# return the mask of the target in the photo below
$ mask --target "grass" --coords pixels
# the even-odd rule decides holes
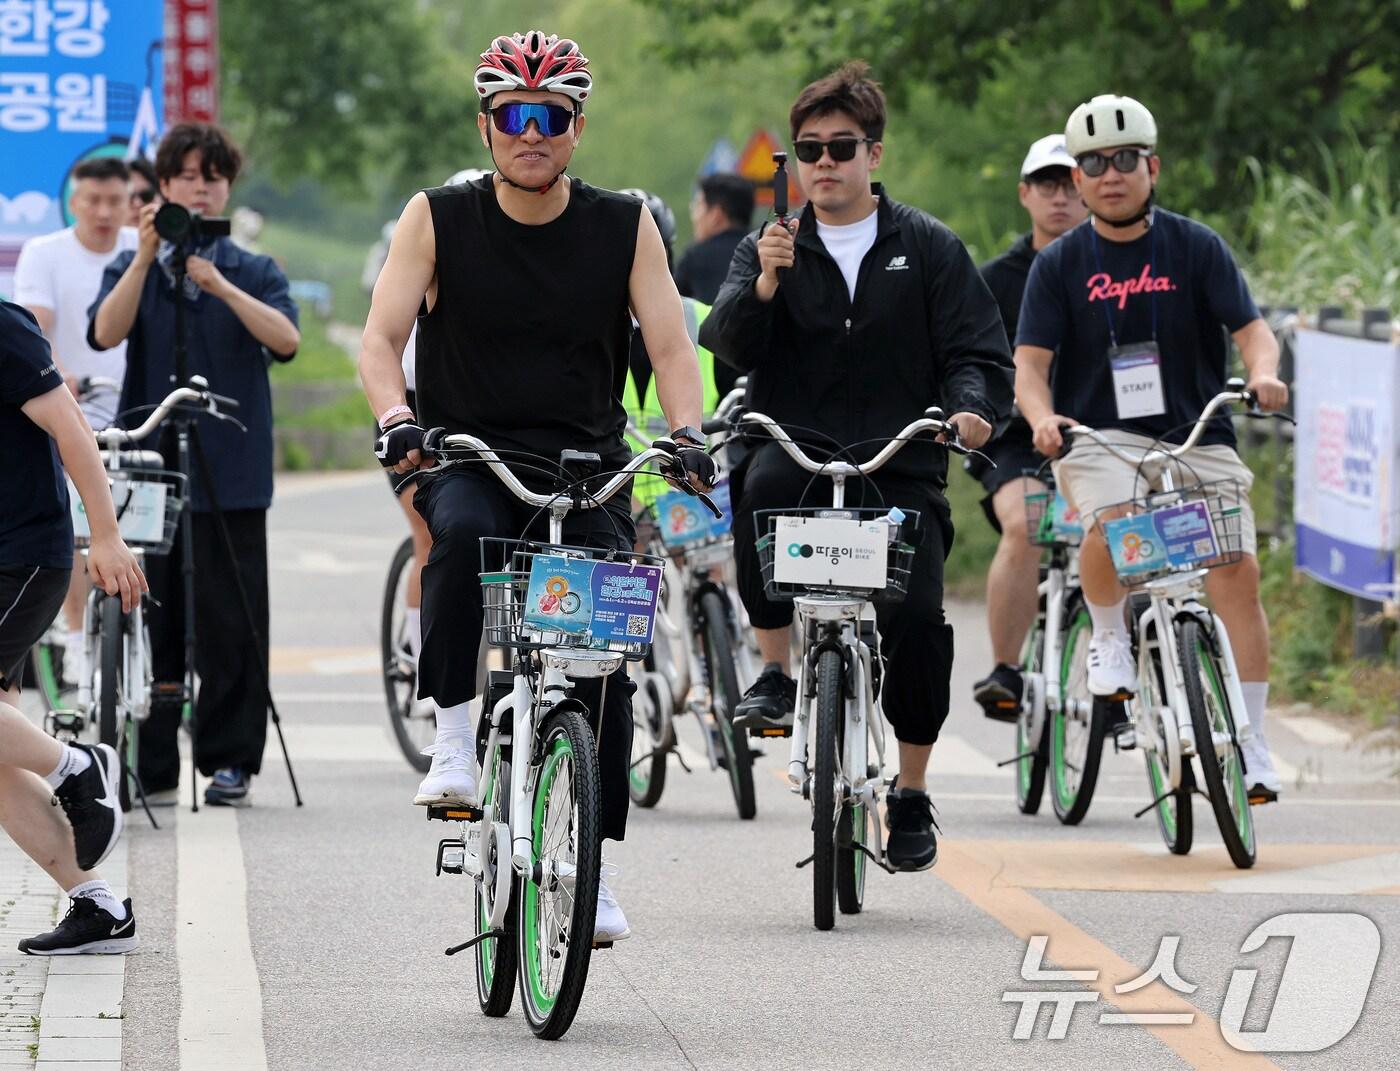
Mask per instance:
[[[955,532],[952,550],[945,564],[945,590],[949,596],[981,600],[985,592],[986,576],[1000,537],[988,523],[979,502],[985,493],[980,483],[960,470],[960,465],[953,464],[948,476],[947,496],[951,509]]]
[[[356,365],[346,350],[328,337],[326,323],[308,309],[304,309],[300,318],[301,345],[295,358],[289,363],[274,363],[270,370],[272,384],[339,382],[358,385]]]

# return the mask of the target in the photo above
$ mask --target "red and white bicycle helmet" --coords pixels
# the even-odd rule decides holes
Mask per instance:
[[[553,92],[568,96],[580,108],[591,92],[592,82],[587,59],[573,40],[532,30],[496,38],[487,51],[481,54],[481,62],[475,70],[474,85],[484,106],[495,93],[510,90],[531,90]]]

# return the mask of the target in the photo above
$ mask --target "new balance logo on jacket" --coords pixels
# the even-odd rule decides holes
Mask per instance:
[[[898,255],[891,258],[885,269],[887,271],[909,270],[909,266],[906,262],[906,256],[902,255]]]

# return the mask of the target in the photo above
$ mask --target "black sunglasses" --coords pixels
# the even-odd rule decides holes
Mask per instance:
[[[156,190],[150,186],[141,190],[131,192],[129,196],[129,201],[138,202],[144,205],[152,203],[156,196]]]
[[[1153,156],[1152,150],[1141,148],[1129,147],[1115,150],[1111,155],[1094,152],[1084,153],[1075,159],[1084,174],[1089,177],[1099,177],[1106,172],[1110,163],[1119,172],[1128,174],[1137,170],[1140,160]]]
[[[568,131],[575,114],[572,109],[556,104],[509,102],[489,110],[489,114],[495,127],[499,132],[511,136],[519,136],[525,132],[531,120],[535,121],[541,133],[547,137],[556,137]]]
[[[820,160],[824,151],[828,152],[834,162],[847,162],[853,159],[858,145],[874,143],[875,139],[869,138],[841,137],[824,142],[816,140],[804,140],[796,141],[793,146],[796,157],[803,163],[812,164]]]
[[[1077,191],[1072,177],[1068,173],[1060,176],[1031,177],[1023,180],[1043,197],[1053,197],[1062,189],[1070,196],[1074,196]]]

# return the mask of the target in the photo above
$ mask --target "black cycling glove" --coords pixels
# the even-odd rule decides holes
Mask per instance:
[[[388,429],[382,432],[375,444],[375,454],[384,468],[392,468],[405,459],[411,450],[421,450],[424,437],[424,430],[411,420],[391,425]]]
[[[688,483],[687,476],[692,473],[698,476],[704,489],[712,489],[718,477],[718,466],[713,457],[700,448],[682,444],[677,444],[674,454],[674,464],[665,466],[668,474],[681,483]]]

